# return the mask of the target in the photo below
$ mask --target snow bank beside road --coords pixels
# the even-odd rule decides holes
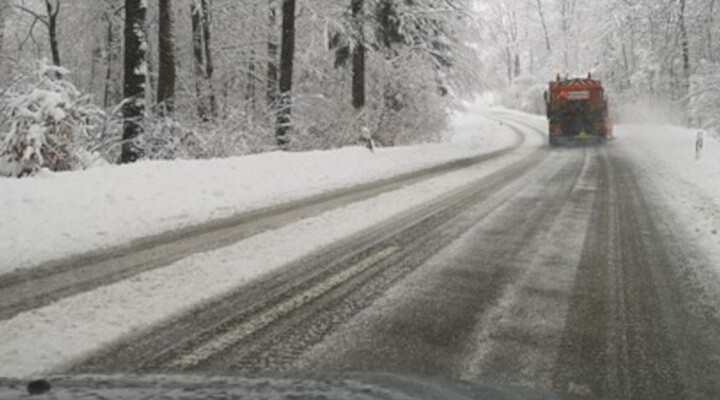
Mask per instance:
[[[703,148],[699,158],[696,158],[695,144],[698,130],[664,125],[618,125],[616,130],[619,146],[630,153],[644,171],[643,176],[651,180],[658,193],[666,199],[666,204],[683,224],[691,243],[695,243],[708,251],[713,260],[712,265],[720,280],[720,139],[704,134]]]
[[[510,145],[516,136],[507,129],[472,112],[454,114],[453,122],[453,139],[450,143],[379,149],[374,155],[364,148],[356,147],[329,151],[301,153],[272,153],[226,159],[195,161],[141,162],[133,165],[111,166],[79,172],[50,174],[26,179],[0,178],[0,274],[23,268],[29,268],[48,261],[129,242],[144,237],[252,210],[388,177],[462,158],[493,151]]]
[[[623,148],[632,149],[641,160],[650,157],[654,160],[652,167],[657,168],[659,173],[671,176],[688,184],[695,186],[720,204],[720,139],[705,133],[703,143],[703,147],[699,157],[696,157],[695,145],[698,130],[668,125],[645,125],[623,124],[616,127],[616,136],[626,144]],[[677,191],[676,187],[671,191]]]
[[[618,130],[618,139],[615,143],[622,151],[627,152],[634,161],[645,195],[653,199],[652,203],[656,205],[658,229],[672,234],[681,240],[681,245],[672,250],[681,254],[682,264],[674,265],[676,275],[682,277],[684,290],[693,300],[687,311],[697,313],[697,317],[711,325],[720,318],[720,140],[708,136],[704,138],[704,148],[699,160],[695,156],[695,143],[697,130],[668,126],[634,125],[621,125]],[[701,338],[703,334],[699,334],[696,338]]]

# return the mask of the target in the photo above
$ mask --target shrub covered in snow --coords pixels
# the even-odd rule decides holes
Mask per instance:
[[[72,170],[85,168],[99,159],[86,150],[94,127],[102,115],[102,111],[93,104],[91,98],[79,92],[73,84],[63,78],[69,72],[62,68],[42,64],[35,72],[21,77],[10,87],[4,90],[0,98],[0,176],[9,176],[18,177],[32,175],[42,168],[58,171]]]

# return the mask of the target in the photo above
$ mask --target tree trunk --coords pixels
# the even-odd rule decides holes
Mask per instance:
[[[277,5],[276,0],[268,0],[268,48],[267,77],[267,103],[271,110],[275,110],[277,106],[278,96],[278,55],[277,32]]]
[[[120,36],[119,25],[115,23],[115,13],[109,10],[105,15],[108,24],[107,31],[106,54],[106,69],[105,84],[103,102],[105,108],[109,108],[113,105],[117,104],[121,99],[121,86],[120,82],[121,74],[117,67],[120,61],[120,57],[122,50],[122,45]],[[115,5],[115,1],[111,1],[109,5],[111,7]]]
[[[246,94],[245,92],[246,108],[249,113],[254,112],[256,107],[256,68],[256,54],[254,46],[253,46],[250,51],[248,59],[248,70],[246,76],[247,81],[246,84]]]
[[[277,114],[276,133],[276,139],[278,146],[286,150],[290,142],[289,133],[291,129],[293,66],[295,46],[295,0],[283,0],[282,13],[282,30],[279,81],[280,102]]]
[[[98,46],[93,47],[92,53],[90,73],[90,81],[87,86],[89,89],[87,90],[96,94],[96,86],[98,74],[99,66],[102,65],[103,60],[102,47],[98,45]]]
[[[351,7],[352,16],[354,28],[355,44],[353,54],[352,100],[355,109],[362,109],[365,104],[365,45],[363,25],[364,20],[363,5],[363,0],[352,0]]]
[[[551,52],[551,44],[548,31],[541,0],[537,0],[537,7],[543,30],[546,44],[546,49],[547,47],[548,52]]]
[[[159,0],[159,70],[157,96],[158,111],[162,115],[168,115],[172,113],[174,109],[175,85],[176,77],[175,54],[174,26],[172,4],[172,0]]]
[[[195,4],[192,5],[192,22],[193,46],[196,81],[196,90],[198,98],[198,116],[205,122],[215,119],[217,115],[217,105],[212,84],[212,77],[214,70],[210,49],[210,25],[211,21],[209,0],[195,0]]]
[[[706,55],[707,59],[714,63],[717,58],[714,49],[714,35],[713,35],[715,23],[715,8],[716,0],[712,0],[709,2],[707,16],[705,24],[706,27],[707,45],[706,47],[707,51]]]
[[[690,85],[691,66],[690,65],[690,54],[688,33],[685,20],[686,8],[686,0],[680,0],[679,3],[680,8],[679,23],[681,39],[683,73],[682,92],[680,96],[685,99],[689,95]]]
[[[56,0],[54,9],[51,0],[45,0],[48,18],[48,30],[53,63],[56,66],[60,66],[60,58],[58,42],[57,35],[57,18],[61,4],[61,0]]]
[[[571,19],[574,13],[574,0],[562,0],[561,5],[561,30],[563,37],[563,58],[564,66],[566,70],[570,70],[570,50],[569,48]]]
[[[211,24],[211,7],[210,0],[201,0],[203,11],[202,21],[203,31],[203,39],[205,59],[205,77],[207,84],[207,97],[210,109],[210,115],[213,120],[217,117],[217,102],[213,86],[212,80],[214,72],[214,67],[210,45],[211,41],[211,32],[210,28]]]
[[[2,0],[0,3],[0,66],[4,60],[4,39],[5,23],[9,9],[9,5],[7,1]]]
[[[145,93],[147,69],[147,47],[145,30],[146,22],[147,4],[145,0],[125,0],[125,19],[124,38],[125,42],[124,63],[124,97],[125,101],[122,108],[124,121],[123,132],[123,139],[120,162],[125,163],[134,162],[142,156],[142,151],[137,142],[137,138],[144,132],[143,119],[145,108]]]
[[[192,38],[194,59],[194,63],[196,90],[198,114],[201,120],[205,121],[209,120],[208,115],[208,110],[205,103],[205,97],[203,83],[205,77],[204,68],[205,63],[204,59],[203,44],[203,34],[201,26],[202,14],[202,9],[200,4],[196,2],[191,5],[191,16]]]
[[[505,52],[506,69],[508,79],[508,83],[511,84],[514,82],[513,71],[513,59],[511,51],[508,45],[507,47],[506,45]]]
[[[257,102],[257,95],[256,84],[257,75],[256,71],[258,68],[256,45],[262,39],[258,39],[255,30],[251,30],[248,34],[248,39],[250,44],[247,59],[247,70],[245,76],[246,79],[244,96],[246,113],[249,117],[255,113]],[[246,11],[254,21],[258,16],[258,8],[257,3],[249,6]],[[261,14],[265,17],[265,11]],[[264,11],[265,7],[261,7]]]

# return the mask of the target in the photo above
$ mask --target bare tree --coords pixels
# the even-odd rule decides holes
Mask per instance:
[[[208,111],[204,100],[204,93],[203,82],[205,78],[205,60],[203,48],[203,34],[201,26],[202,18],[202,7],[199,1],[194,1],[191,7],[191,17],[192,43],[194,59],[194,66],[198,114],[202,120],[208,120]]]
[[[505,3],[498,3],[493,8],[496,18],[497,28],[501,35],[508,83],[513,83],[520,72],[519,46],[520,30],[520,24],[518,20],[518,11]]]
[[[125,0],[125,17],[124,40],[125,44],[124,65],[124,101],[122,109],[124,122],[123,131],[123,139],[120,162],[125,163],[136,162],[142,155],[142,150],[137,143],[138,138],[144,131],[143,120],[145,109],[145,91],[147,76],[147,45],[145,29],[147,9],[147,3],[143,0]]]
[[[712,62],[717,62],[717,55],[714,47],[715,41],[715,34],[717,31],[716,21],[717,21],[716,11],[717,0],[708,0],[705,6],[705,17],[703,22],[705,33],[704,32],[705,40],[705,57]]]
[[[9,5],[7,1],[0,1],[0,65],[4,58],[4,38],[5,24],[9,9]]]
[[[39,21],[47,27],[48,31],[48,35],[53,64],[60,67],[60,57],[57,33],[57,20],[61,5],[61,0],[55,0],[55,3],[51,0],[45,0],[46,15],[44,16],[28,8],[21,4],[15,6],[19,9],[31,15],[35,18],[35,22]],[[30,29],[32,30],[35,24],[33,23]]]
[[[257,32],[254,30],[250,30],[248,34],[250,41],[250,49],[246,54],[247,66],[245,92],[245,99],[244,97],[247,113],[253,113],[257,107],[257,89],[256,91],[257,81],[258,57],[256,49],[256,44],[262,40],[257,38]],[[258,7],[256,3],[247,7],[247,13],[257,19]],[[263,17],[265,14],[263,11]]]
[[[293,69],[295,49],[295,0],[283,0],[282,11],[282,32],[279,77],[279,89],[280,99],[277,113],[276,132],[276,141],[278,146],[283,149],[287,149],[290,142],[289,134],[291,130]]]
[[[205,78],[208,84],[208,91],[207,95],[210,108],[210,115],[214,120],[217,116],[217,102],[213,87],[212,81],[214,72],[214,67],[211,49],[211,0],[201,0],[201,2],[203,13],[202,25],[203,29],[203,39],[205,58]]]
[[[57,18],[60,10],[61,0],[55,0],[54,7],[51,0],[45,0],[47,15],[47,22],[50,44],[52,56],[53,64],[60,67],[60,56],[57,35]]]
[[[122,74],[119,67],[122,50],[122,18],[120,15],[124,9],[124,5],[121,0],[105,0],[105,10],[102,17],[107,26],[105,49],[105,58],[106,68],[105,81],[102,98],[104,107],[108,108],[122,100],[122,85],[121,80]]]
[[[352,0],[351,6],[351,10],[354,35],[353,57],[352,102],[355,109],[360,109],[364,107],[365,103],[365,43],[363,26],[364,22],[363,0]]]
[[[542,4],[542,0],[537,0],[537,8],[540,19],[542,26],[546,44],[546,49],[547,47],[548,52],[552,52],[550,39],[546,21],[544,13]]]
[[[683,74],[682,93],[681,95],[684,99],[689,94],[691,74],[690,57],[690,47],[687,27],[686,24],[686,0],[679,0],[678,4],[679,10],[679,18],[678,23],[679,27],[682,57]]]
[[[267,103],[270,108],[274,110],[277,105],[278,97],[278,37],[277,33],[278,27],[277,16],[278,12],[277,5],[277,0],[268,0],[268,31],[267,54],[268,58],[267,65]]]
[[[159,0],[159,72],[157,94],[157,101],[160,113],[164,115],[172,113],[174,109],[175,86],[176,74],[174,25],[172,5],[172,0]]]
[[[576,67],[575,65],[571,66],[570,56],[572,55],[570,45],[573,41],[572,34],[572,30],[575,18],[577,0],[560,0],[561,4],[561,29],[563,41],[563,61],[566,69],[570,69]]]
[[[210,47],[210,27],[211,23],[210,6],[210,0],[195,0],[191,7],[192,19],[193,47],[196,83],[196,88],[198,99],[198,114],[201,119],[206,122],[213,120],[217,117],[217,103],[214,92],[212,81],[214,69]]]

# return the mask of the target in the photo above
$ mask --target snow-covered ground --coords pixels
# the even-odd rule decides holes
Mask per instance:
[[[681,229],[690,241],[708,253],[709,260],[708,271],[715,274],[713,281],[705,284],[720,290],[720,139],[704,133],[702,152],[696,154],[696,142],[698,130],[666,125],[635,125],[627,124],[618,126],[616,130],[617,144],[629,153],[642,170],[642,175],[651,185],[654,195],[662,199],[675,221],[679,224],[675,229]],[[720,291],[716,295],[720,301]]]
[[[720,202],[720,138],[714,137],[707,133],[703,133],[703,149],[696,154],[696,142],[698,130],[668,125],[632,124],[625,124],[616,126],[616,135],[619,141],[626,143],[622,148],[630,150],[638,157],[639,161],[647,163],[652,162],[659,175],[695,186],[706,194],[715,199],[715,202]],[[677,187],[669,186],[670,191],[677,192]]]
[[[696,243],[711,259],[710,263],[716,274],[715,279],[719,281],[713,284],[718,290],[717,296],[720,301],[720,137],[703,132],[703,144],[701,152],[696,152],[696,143],[698,130],[668,124],[628,123],[614,125],[614,140],[610,145],[627,153],[640,169],[642,178],[651,185],[648,189],[653,191],[673,215],[673,220],[682,225],[678,227],[688,232],[688,237],[692,243]],[[530,115],[518,111],[499,108],[494,108],[493,115],[507,114],[511,118],[519,119],[540,129],[545,129],[547,123],[544,116]],[[654,119],[659,118],[655,112],[649,115]],[[640,114],[639,120],[648,116]]]
[[[13,246],[42,254],[3,258],[18,261],[5,271],[21,266],[29,267],[43,260],[114,243],[212,218],[392,175],[455,158],[486,152],[508,145],[515,135],[474,111],[455,115],[453,143],[383,150],[374,156],[362,148],[301,154],[273,154],[236,159],[199,162],[149,163],[28,179],[0,181],[2,228],[3,252]],[[461,170],[251,237],[226,248],[191,256],[178,262],[99,289],[71,297],[0,322],[0,376],[29,377],[53,370],[127,335],[157,323],[335,241],[351,235],[514,162],[545,143],[538,135],[530,135],[523,148],[511,155],[472,168]],[[703,158],[696,160],[694,150],[695,131],[674,127],[635,126],[618,126],[616,145],[629,152],[645,172],[644,176],[668,194],[668,203],[679,220],[691,227],[703,249],[715,249],[715,265],[720,265],[720,184],[720,142],[706,136]],[[542,128],[542,118],[529,117],[525,120]],[[73,245],[70,251],[52,248]],[[97,239],[97,229],[106,232]],[[63,236],[67,231],[75,236],[68,238]]]
[[[45,173],[30,179],[0,178],[0,274],[23,268],[29,268],[45,262],[125,243],[148,236],[310,196],[388,177],[509,146],[517,137],[506,128],[481,116],[470,106],[470,112],[455,113],[452,124],[452,139],[449,143],[380,149],[374,154],[362,147],[302,153],[272,153],[226,159],[194,161],[141,162],[133,165],[109,166],[71,173]]]
[[[475,167],[460,170],[260,234],[225,248],[192,256],[165,267],[144,273],[127,280],[55,302],[51,305],[17,315],[0,323],[0,376],[29,377],[57,368],[138,330],[160,322],[202,302],[224,293],[253,278],[278,268],[335,241],[340,240],[468,183],[488,175],[519,160],[543,144],[539,137],[531,136],[518,151]],[[453,145],[432,145],[382,151],[374,156],[355,148],[331,152],[251,157],[250,166],[262,159],[269,163],[266,167],[277,174],[272,176],[255,171],[270,181],[266,183],[246,172],[249,182],[264,187],[267,192],[264,197],[256,192],[253,203],[242,202],[240,189],[233,205],[250,208],[249,204],[266,205],[259,200],[277,201],[318,191],[369,180],[359,169],[370,169],[375,177],[384,177],[446,160],[489,151],[515,142],[516,134],[472,112],[458,114],[454,120],[455,132]],[[151,211],[169,214],[162,208],[173,207],[172,202],[184,203],[188,209],[185,221],[192,221],[214,211],[200,201],[208,198],[206,194],[196,194],[192,187],[183,190],[189,183],[175,182],[182,177],[176,172],[136,178],[153,194],[128,197],[115,190],[109,179],[134,179],[125,167],[32,179],[38,185],[76,175],[80,182],[87,176],[94,177],[77,186],[89,191],[91,183],[104,183],[98,190],[111,191],[125,201],[122,209],[139,218],[136,204],[149,219],[160,221]],[[191,162],[172,163],[188,172],[192,165],[194,174],[183,178],[209,191],[205,173],[215,176],[214,189],[225,190],[238,182],[234,175],[226,176],[227,170],[244,160],[208,161],[203,169]],[[286,177],[287,169],[305,177],[304,172],[292,169],[289,163],[298,158],[297,167],[308,167],[325,178],[307,176],[313,183],[301,185]],[[72,213],[94,205],[83,197],[65,196],[65,213]],[[157,174],[160,167],[169,169],[170,162],[128,167],[141,174],[145,167]],[[66,217],[82,229],[99,227],[97,220],[89,223],[80,218]],[[102,217],[102,211],[115,211],[104,203],[91,214]],[[40,230],[42,223],[40,216],[29,214],[28,219],[37,223],[36,229]],[[164,204],[147,205],[147,210],[138,199],[143,196],[146,201],[160,201]],[[162,184],[178,192],[174,195],[163,194]],[[289,186],[279,193],[276,186],[279,181]],[[46,194],[63,192],[56,184]],[[367,166],[347,165],[348,162],[364,162]],[[281,170],[269,164],[285,162]],[[44,249],[50,247],[47,242],[35,245]],[[126,188],[134,186],[125,182],[116,182]],[[192,198],[174,199],[178,195],[186,195]],[[109,220],[119,224],[125,217],[115,216],[121,221]],[[222,165],[226,171],[214,171]],[[104,243],[112,243],[106,234]],[[46,241],[56,240],[48,234]],[[71,206],[73,197],[78,204]],[[137,229],[145,229],[146,222]],[[382,163],[383,167],[370,167]]]

